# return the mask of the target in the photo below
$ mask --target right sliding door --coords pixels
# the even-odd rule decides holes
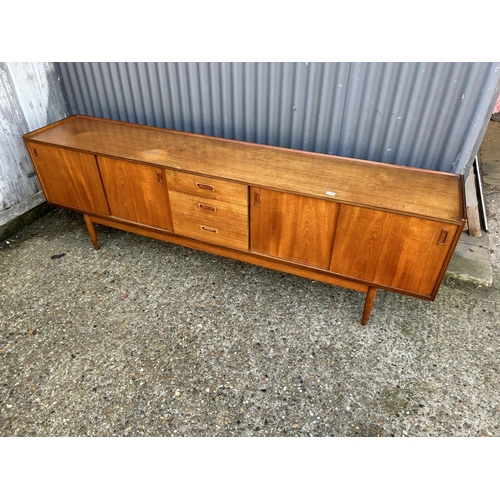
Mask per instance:
[[[458,228],[455,224],[366,208],[341,204],[330,267],[331,271],[344,276],[358,279],[433,299],[435,287],[447,258]]]

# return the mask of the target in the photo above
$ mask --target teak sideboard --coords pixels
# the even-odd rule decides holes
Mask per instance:
[[[378,288],[430,300],[434,300],[465,223],[463,180],[459,175],[224,139],[79,115],[75,115],[24,135],[25,141],[48,203],[82,213],[94,248],[99,248],[94,224],[100,224],[366,293],[362,324],[367,323]]]

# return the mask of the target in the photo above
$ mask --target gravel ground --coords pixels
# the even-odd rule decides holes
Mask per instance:
[[[499,191],[493,182],[486,191],[494,267],[494,286],[485,288],[446,278],[434,303],[379,290],[367,327],[359,325],[365,295],[100,226],[97,230],[102,250],[94,251],[80,214],[55,209],[0,246],[0,436],[500,436],[500,330],[498,273]]]

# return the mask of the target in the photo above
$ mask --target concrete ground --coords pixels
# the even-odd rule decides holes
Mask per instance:
[[[486,246],[492,280],[489,286],[478,284],[455,271],[447,275],[434,303],[379,290],[368,326],[359,325],[364,298],[363,294],[261,268],[104,227],[97,227],[102,250],[94,251],[81,215],[55,209],[0,245],[0,436],[500,436],[500,316],[497,311],[500,297],[500,181],[500,124],[492,121],[481,152],[490,232],[480,245],[469,241],[470,254]]]

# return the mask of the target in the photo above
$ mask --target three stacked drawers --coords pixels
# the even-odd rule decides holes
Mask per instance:
[[[248,250],[248,187],[244,185],[201,176],[172,171],[166,171],[174,229],[174,233],[191,238],[239,250]]]

